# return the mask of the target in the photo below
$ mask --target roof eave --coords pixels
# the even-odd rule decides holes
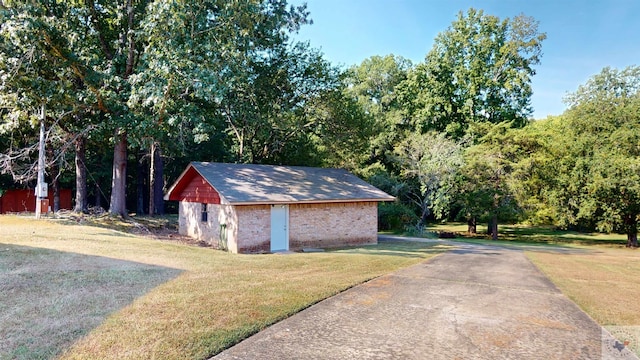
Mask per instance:
[[[181,182],[183,178],[187,173],[187,172],[194,166],[190,163],[183,171],[178,177],[172,185],[167,191],[163,199],[168,202],[171,195],[175,189]]]
[[[273,200],[255,201],[229,201],[228,204],[231,205],[265,205],[280,204],[284,205],[289,204],[311,204],[330,203],[373,202],[391,202],[397,199],[393,197],[391,198],[365,198],[361,199],[357,198],[351,199],[329,199],[307,200],[285,200],[277,201]]]

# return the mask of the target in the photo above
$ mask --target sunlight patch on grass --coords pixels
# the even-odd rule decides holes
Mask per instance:
[[[623,326],[640,325],[640,313],[636,309],[637,300],[640,296],[640,253],[636,250],[607,248],[599,246],[586,253],[562,254],[556,253],[528,252],[527,256],[554,282],[559,289],[578,305],[601,325],[618,325]]]

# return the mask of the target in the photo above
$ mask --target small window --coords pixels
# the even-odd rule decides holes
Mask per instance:
[[[207,205],[206,203],[202,203],[201,216],[201,221],[204,222],[208,222],[208,218]]]

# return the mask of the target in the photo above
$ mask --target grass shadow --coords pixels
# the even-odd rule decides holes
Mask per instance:
[[[0,359],[41,359],[52,358],[60,354],[73,343],[99,325],[112,313],[124,307],[157,286],[177,277],[183,271],[175,269],[97,256],[91,256],[34,247],[0,244]]]

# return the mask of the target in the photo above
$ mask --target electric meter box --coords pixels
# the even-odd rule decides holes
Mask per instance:
[[[36,193],[35,195],[39,198],[44,198],[48,197],[48,185],[47,183],[43,183],[36,187]]]

